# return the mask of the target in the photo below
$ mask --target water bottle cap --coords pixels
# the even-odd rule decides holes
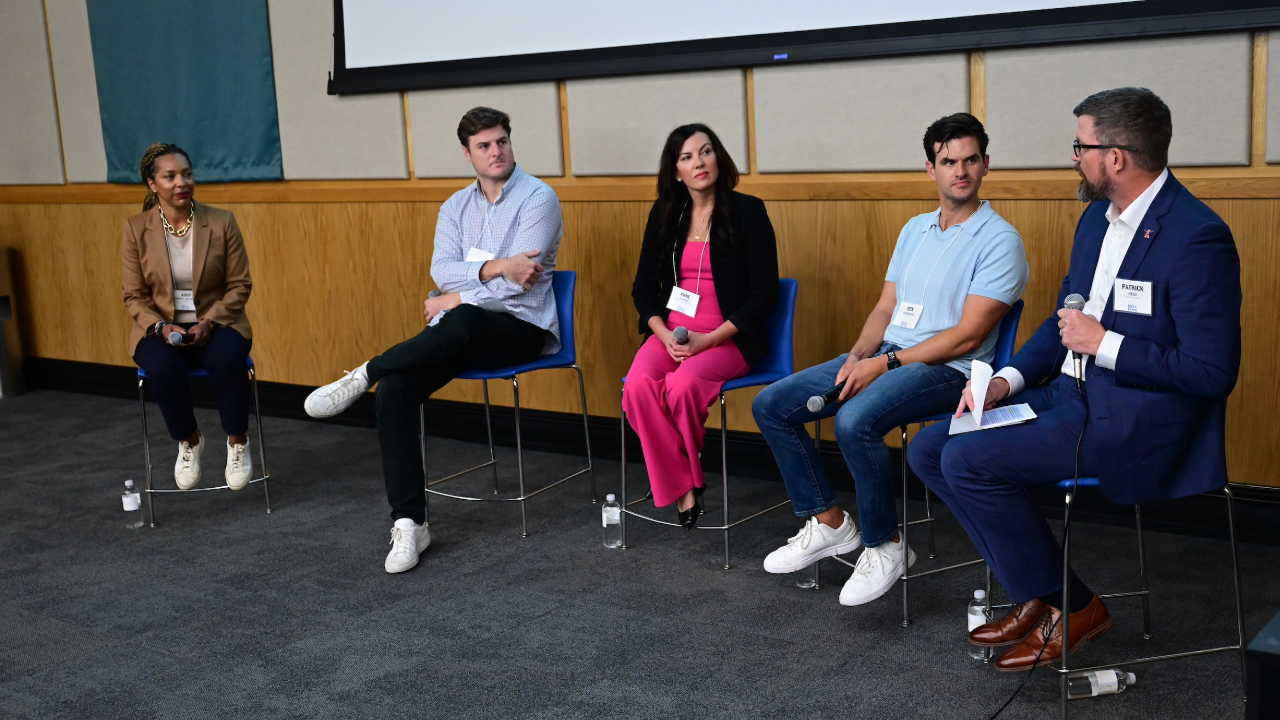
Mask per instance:
[[[607,497],[607,502],[614,502],[615,500],[615,495],[613,494],[608,494]]]
[[[980,590],[975,590],[974,595],[975,600],[986,600],[986,591],[979,589]]]
[[[1126,686],[1133,686],[1136,682],[1136,674],[1129,672],[1131,673],[1126,673]]]
[[[125,487],[133,487],[134,483],[131,479],[125,481]]]

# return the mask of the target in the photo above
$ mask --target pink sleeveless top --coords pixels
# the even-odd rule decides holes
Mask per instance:
[[[669,330],[684,325],[692,332],[709,333],[722,325],[724,321],[717,299],[711,265],[709,242],[686,242],[679,267],[679,286],[684,289],[699,294],[701,298],[696,311],[696,317],[692,317],[676,311],[671,311],[667,323]]]

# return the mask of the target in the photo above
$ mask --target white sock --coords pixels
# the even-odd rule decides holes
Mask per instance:
[[[400,518],[395,521],[394,526],[401,529],[408,530],[418,527],[418,526],[411,518]]]

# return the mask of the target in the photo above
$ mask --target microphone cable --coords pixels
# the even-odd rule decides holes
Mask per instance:
[[[1078,391],[1084,406],[1085,412],[1074,455],[1074,477],[1064,517],[1063,542],[1064,546],[1070,541],[1068,535],[1071,516],[1071,506],[1077,493],[1080,474],[1079,467],[1079,455],[1089,416],[1087,396],[1084,392],[1082,385],[1078,385]],[[1032,668],[1024,679],[1010,696],[987,720],[995,720],[1003,711],[1018,695],[1030,679],[1039,665],[1039,661],[1048,643],[1047,638],[1045,643],[1038,652]],[[1048,630],[1047,637],[1051,637],[1058,624],[1070,613],[1070,591],[1069,587],[1070,577],[1065,590],[1068,596],[1067,607],[1061,609],[1060,616]],[[1077,378],[1077,383],[1082,383],[1083,378]],[[1067,643],[1063,642],[1065,652]],[[1064,640],[1068,639],[1065,631]]]

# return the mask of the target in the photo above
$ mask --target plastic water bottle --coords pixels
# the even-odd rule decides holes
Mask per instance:
[[[611,549],[620,547],[622,543],[621,527],[620,523],[621,509],[613,494],[608,494],[606,500],[602,507],[603,541],[605,547]]]
[[[1136,676],[1132,673],[1127,673],[1117,669],[1103,669],[1078,673],[1072,673],[1068,675],[1068,694],[1071,699],[1087,698],[1102,695],[1119,693],[1136,683]]]
[[[975,590],[973,599],[968,606],[968,632],[971,632],[989,621],[986,614],[986,590]],[[977,660],[983,660],[987,658],[987,649],[969,644],[969,651],[970,657]]]
[[[796,579],[795,582],[797,588],[809,590],[816,590],[821,589],[820,570],[820,566],[821,560],[819,559],[807,566],[793,573]]]
[[[137,529],[143,526],[140,499],[140,494],[134,486],[133,480],[125,480],[125,488],[122,494],[122,499],[123,509],[126,515],[126,521],[125,528],[132,530]]]

